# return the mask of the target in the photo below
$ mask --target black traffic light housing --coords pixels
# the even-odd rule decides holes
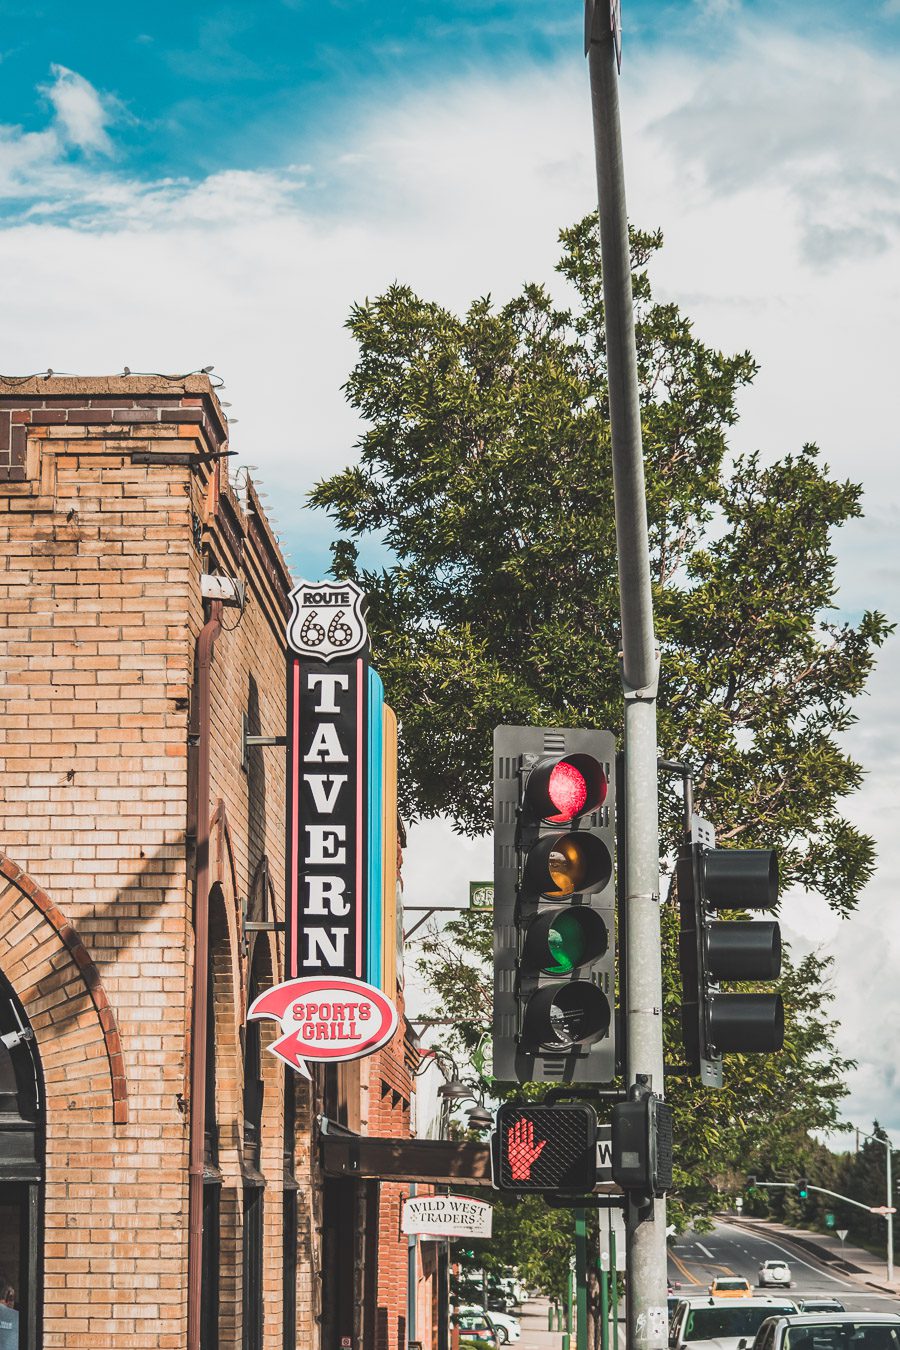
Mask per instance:
[[[595,1110],[588,1104],[520,1105],[505,1103],[498,1107],[495,1132],[492,1138],[492,1163],[494,1184],[498,1189],[522,1192],[548,1192],[587,1195],[593,1190],[597,1177],[597,1132]]]
[[[673,1127],[672,1108],[652,1092],[638,1093],[637,1089],[632,1089],[632,1098],[613,1107],[611,1119],[611,1167],[613,1180],[627,1193],[635,1193],[646,1198],[665,1195],[672,1187],[673,1148]]]
[[[681,920],[679,954],[682,983],[682,1024],[688,1066],[707,1086],[722,1087],[722,1055],[729,1052],[768,1053],[782,1049],[784,1034],[784,1012],[780,995],[772,993],[722,991],[719,983],[777,980],[781,967],[781,935],[777,921],[712,919],[712,913],[721,910],[772,910],[778,901],[778,861],[774,849],[716,849],[713,826],[694,815],[690,839],[683,844],[677,862],[677,886]]]
[[[807,1178],[801,1178],[796,1182],[798,1195],[799,1199],[804,1200],[808,1199],[809,1193],[809,1184]]]
[[[499,1082],[608,1083],[615,1078],[615,905],[614,868],[615,738],[609,731],[502,726],[494,732],[494,1012],[493,1075]]]

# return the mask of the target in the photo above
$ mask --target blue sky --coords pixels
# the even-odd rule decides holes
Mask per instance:
[[[330,522],[303,505],[313,481],[352,462],[361,428],[340,392],[355,355],[344,326],[351,304],[401,278],[427,297],[457,309],[488,291],[501,302],[531,279],[556,285],[557,232],[596,205],[580,0],[368,4],[318,0],[229,5],[0,3],[0,372],[188,371],[212,364],[225,380],[233,448],[265,488],[296,575],[320,576],[329,565]],[[864,483],[866,516],[838,539],[842,608],[878,607],[897,617],[900,591],[900,492],[896,398],[900,301],[900,0],[863,4],[720,0],[625,0],[621,98],[631,219],[666,236],[651,276],[657,296],[683,306],[703,340],[727,351],[751,349],[762,370],[743,398],[733,446],[778,455],[814,439],[835,472]],[[871,770],[849,813],[877,837],[881,865],[852,924],[838,925],[820,897],[788,897],[782,920],[797,950],[815,946],[835,954],[843,1050],[859,1060],[846,1113],[863,1126],[876,1115],[900,1136],[900,1082],[892,1034],[872,1035],[871,953],[881,953],[880,1014],[884,1028],[900,1026],[900,933],[895,896],[900,854],[900,637],[888,645],[847,745]],[[487,842],[462,845],[438,822],[414,830],[406,863],[407,896],[431,896],[437,856],[446,904],[491,867]]]
[[[21,4],[6,0],[0,5],[0,122],[37,133],[46,127],[55,66],[76,73],[98,90],[108,110],[116,163],[140,175],[202,177],[218,170],[275,168],[293,160],[298,146],[312,147],[340,127],[348,133],[367,104],[429,86],[439,98],[442,81],[485,70],[498,77],[522,67],[578,63],[582,17],[579,4],[546,0],[457,0],[443,4],[382,2],[364,7],[346,0],[266,0],[262,3],[176,4],[171,0],[127,6],[65,3]],[[626,59],[654,49],[727,52],[732,45],[738,5],[727,0],[625,1]],[[855,5],[764,0],[747,7],[757,25],[771,24],[786,32],[807,33],[811,19],[821,35],[842,34],[872,46],[895,45],[900,37],[900,6],[893,0]],[[77,146],[68,147],[73,158],[84,152]]]

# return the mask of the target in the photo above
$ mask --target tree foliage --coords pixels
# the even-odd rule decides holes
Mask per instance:
[[[771,1165],[763,1158],[756,1174],[758,1179],[793,1182],[803,1175],[811,1185],[807,1200],[801,1200],[792,1185],[789,1189],[754,1189],[748,1197],[749,1212],[762,1216],[769,1215],[794,1226],[823,1231],[846,1231],[850,1245],[860,1245],[879,1255],[885,1252],[886,1227],[884,1217],[866,1212],[859,1205],[877,1207],[886,1204],[886,1176],[888,1155],[885,1143],[887,1134],[876,1120],[870,1130],[857,1135],[855,1150],[837,1153],[811,1139],[790,1159],[781,1158]],[[894,1155],[891,1160],[892,1194],[896,1199],[898,1183],[898,1166]],[[819,1193],[815,1187],[825,1188],[858,1203],[849,1205],[832,1196]],[[900,1227],[895,1223],[894,1255],[900,1254]]]
[[[621,728],[620,631],[600,253],[595,215],[563,232],[560,268],[572,303],[562,307],[544,286],[531,284],[505,305],[480,297],[460,316],[398,284],[353,308],[348,323],[359,353],[345,392],[365,423],[357,464],[317,484],[310,500],[330,513],[341,536],[333,546],[335,576],[354,576],[369,596],[374,658],[402,724],[401,805],[408,816],[445,814],[470,835],[490,830],[491,729],[501,723]],[[850,914],[874,866],[873,841],[842,815],[842,799],[860,785],[862,769],[839,744],[890,624],[877,612],[841,618],[835,607],[834,531],[860,513],[860,486],[833,479],[814,445],[735,457],[727,446],[740,392],[757,373],[750,353],[725,354],[703,343],[676,305],[654,300],[647,271],[661,235],[633,231],[631,243],[654,607],[662,658],[658,735],[663,755],[692,765],[697,809],[716,824],[720,842],[779,849],[783,888],[794,882],[821,893],[839,913]],[[748,1157],[788,1158],[810,1131],[835,1125],[846,1063],[832,1050],[825,963],[813,956],[788,967],[783,983],[789,1021],[785,1051],[773,1059],[731,1056],[726,1091],[704,1095],[700,1116],[694,1084],[674,1084],[681,1212],[702,1212]],[[432,986],[470,1049],[489,1019],[486,921],[472,916],[424,945]],[[664,904],[668,1061],[682,1058],[675,1023],[675,908]],[[661,800],[661,852],[670,858],[680,837],[680,803],[673,792]],[[361,567],[357,545],[375,532],[394,559],[382,569]]]
[[[666,1095],[674,1111],[675,1159],[673,1192],[669,1196],[670,1221],[681,1227],[715,1210],[725,1198],[741,1193],[747,1173],[777,1179],[802,1175],[821,1147],[812,1141],[811,1133],[837,1129],[846,1073],[853,1063],[836,1052],[833,1043],[835,1026],[828,1013],[833,997],[828,985],[829,960],[812,954],[794,963],[787,957],[779,987],[785,1002],[785,1048],[776,1056],[728,1055],[724,1090],[709,1092],[696,1086],[695,1080],[674,1077],[667,1082]],[[492,991],[491,956],[492,930],[490,916],[470,911],[422,939],[418,967],[430,983],[442,1014],[453,1026],[448,1038],[463,1057],[469,1056],[489,1027]],[[664,978],[666,1062],[674,1066],[682,1058],[677,977],[677,918],[674,905],[664,908]]]
[[[335,575],[355,575],[370,597],[370,626],[377,665],[403,724],[401,803],[408,816],[447,813],[461,830],[478,834],[490,828],[491,728],[501,722],[621,728],[622,704],[617,663],[619,620],[600,258],[595,215],[562,233],[561,271],[575,297],[570,308],[559,308],[546,288],[531,284],[504,306],[482,297],[461,317],[397,284],[352,310],[348,324],[360,351],[346,394],[366,422],[358,463],[316,485],[311,501],[330,512],[342,536],[333,547]],[[768,463],[758,455],[730,458],[726,434],[737,418],[736,397],[757,371],[749,353],[726,355],[702,343],[675,304],[654,301],[646,268],[662,238],[635,232],[632,237],[637,336],[656,623],[663,656],[658,731],[665,754],[694,766],[698,809],[715,821],[722,840],[779,847],[784,880],[820,890],[842,913],[850,911],[873,866],[873,842],[841,815],[840,800],[860,783],[861,768],[838,744],[889,625],[879,613],[864,613],[855,623],[834,617],[833,530],[860,513],[860,488],[833,480],[810,444]],[[396,560],[384,569],[360,569],[355,540],[376,531]],[[673,802],[664,814],[665,845],[671,849],[679,828]]]

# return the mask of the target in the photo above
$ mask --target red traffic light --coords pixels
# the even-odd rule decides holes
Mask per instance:
[[[607,794],[607,778],[602,765],[589,754],[574,754],[567,756],[546,756],[538,761],[530,771],[525,788],[525,809],[532,817],[550,824],[566,824],[581,815],[595,811],[603,804]]]

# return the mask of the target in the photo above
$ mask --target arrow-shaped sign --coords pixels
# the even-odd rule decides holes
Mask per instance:
[[[390,1041],[398,1026],[398,1013],[392,1001],[376,987],[353,978],[322,976],[290,980],[261,993],[248,1010],[248,1021],[271,1017],[281,1023],[282,1035],[266,1048],[306,1077],[311,1077],[305,1061],[342,1062],[370,1055]]]

